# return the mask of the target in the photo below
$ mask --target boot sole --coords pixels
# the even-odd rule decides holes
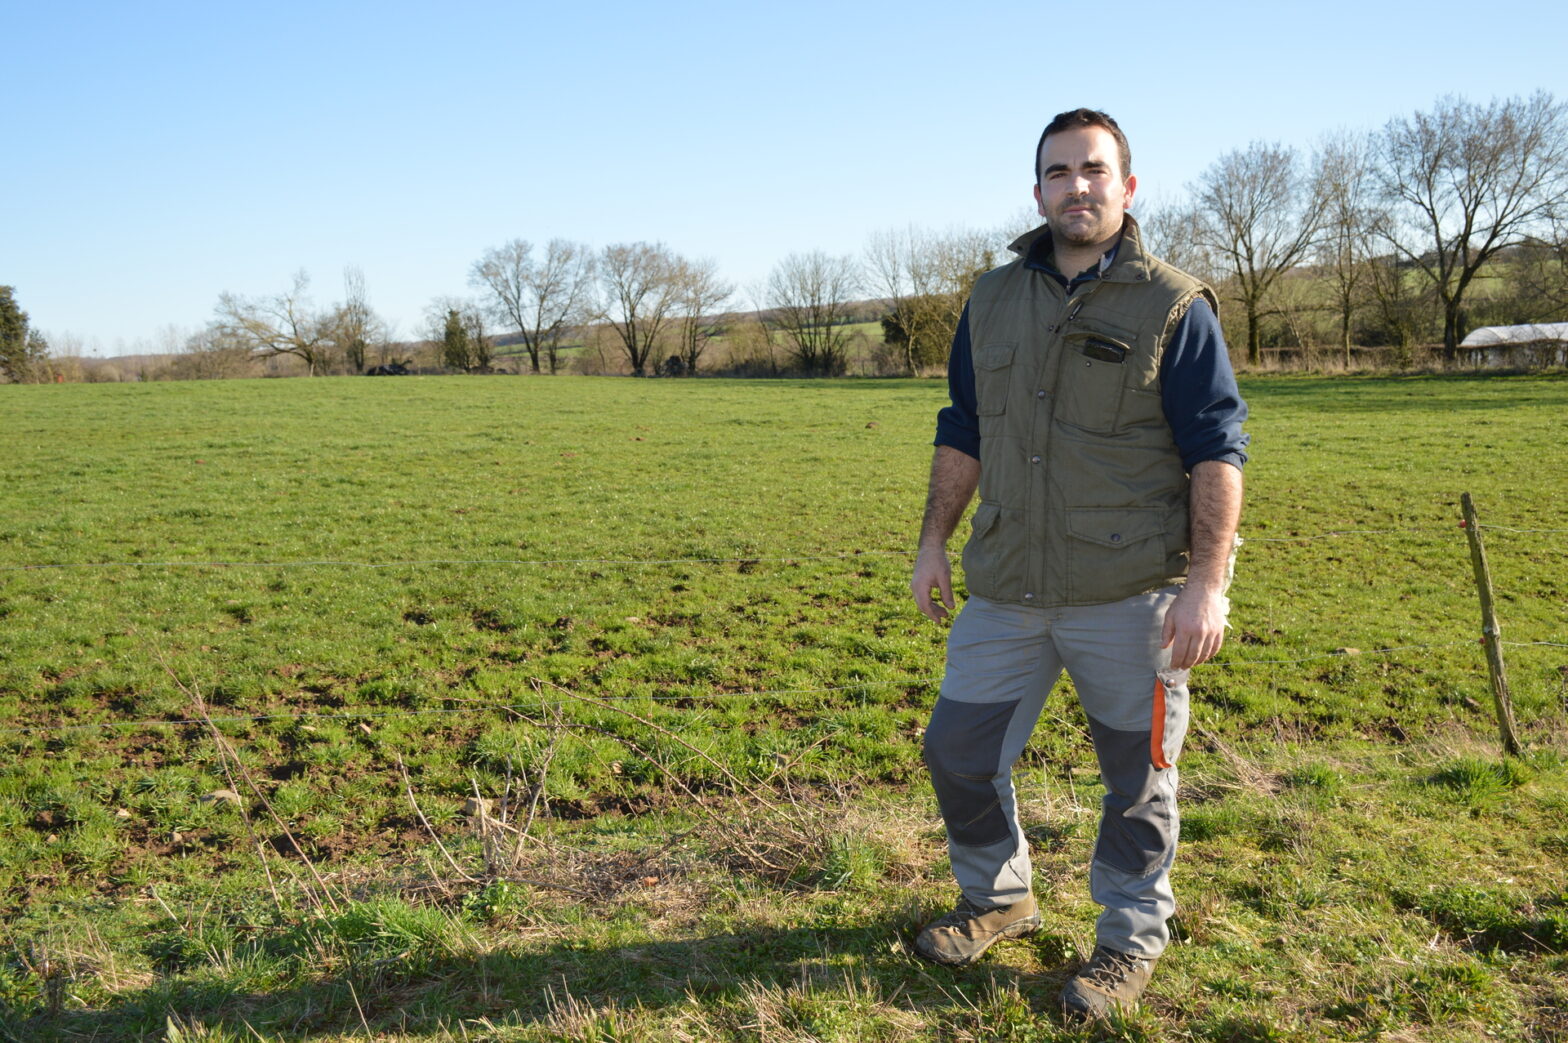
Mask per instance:
[[[921,938],[917,937],[914,947],[916,954],[934,963],[945,966],[956,967],[966,966],[978,960],[991,947],[1001,940],[1021,937],[1032,933],[1041,926],[1041,916],[1036,914],[1008,925],[994,934],[988,942],[971,955],[955,959],[946,957],[928,949],[921,944]]]

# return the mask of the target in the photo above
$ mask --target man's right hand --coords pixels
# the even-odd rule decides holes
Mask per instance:
[[[946,544],[975,493],[979,482],[981,465],[978,459],[947,445],[939,445],[933,454],[926,507],[917,544],[919,548],[911,582],[911,590],[917,609],[936,623],[946,618],[955,607],[952,589],[951,568],[946,553]],[[932,588],[940,590],[940,604],[932,598]]]
[[[951,568],[944,547],[926,547],[919,550],[913,572],[911,591],[917,608],[931,620],[938,622],[947,617],[955,605],[952,589]],[[932,598],[933,587],[940,592],[940,604]]]

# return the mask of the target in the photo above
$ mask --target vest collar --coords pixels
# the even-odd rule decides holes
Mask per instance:
[[[1139,226],[1131,214],[1125,214],[1119,243],[1115,248],[1115,257],[1109,268],[1101,273],[1101,278],[1106,281],[1117,282],[1133,282],[1148,281],[1150,274],[1150,259],[1143,248]],[[1025,260],[1037,242],[1042,239],[1049,240],[1050,232],[1048,224],[1043,224],[1015,239],[1007,248]],[[1040,248],[1049,249],[1049,242]]]

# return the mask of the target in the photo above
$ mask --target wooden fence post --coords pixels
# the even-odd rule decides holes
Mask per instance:
[[[1486,650],[1492,690],[1504,752],[1517,757],[1520,750],[1501,649],[1500,632],[1494,609],[1491,579],[1474,502],[1467,491],[1461,497],[1463,524],[1467,534],[1482,614],[1482,643]]]

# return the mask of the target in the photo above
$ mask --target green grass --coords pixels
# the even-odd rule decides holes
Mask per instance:
[[[0,469],[0,1029],[14,1039],[419,1039],[1094,1039],[1055,1021],[1050,1001],[1093,934],[1084,875],[1100,793],[1083,719],[1063,683],[1020,766],[1023,811],[1048,912],[1045,930],[956,975],[912,959],[907,940],[953,893],[918,749],[942,661],[942,635],[908,605],[907,574],[939,382],[659,381],[456,377],[1,388],[9,453]],[[1144,1006],[1111,1034],[1146,1039],[1568,1039],[1567,659],[1564,630],[1568,532],[1486,531],[1526,756],[1498,758],[1470,567],[1456,503],[1469,490],[1489,525],[1565,530],[1568,380],[1426,377],[1249,380],[1254,442],[1230,642],[1195,680],[1195,726],[1185,752],[1179,933]],[[477,793],[527,841],[464,809]]]

